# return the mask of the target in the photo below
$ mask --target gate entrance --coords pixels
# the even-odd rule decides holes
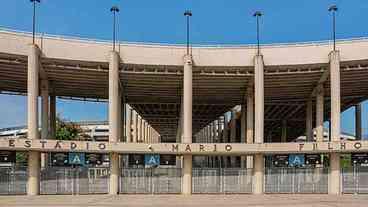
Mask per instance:
[[[214,193],[252,193],[252,169],[236,168],[194,168],[192,174],[192,181],[193,179],[192,185],[193,193],[201,193],[205,194]]]
[[[294,168],[292,167],[278,168],[265,168],[265,192],[268,193],[328,193],[328,168]]]
[[[351,194],[349,193],[358,194],[367,194],[368,192],[368,167],[356,166],[355,166],[351,168],[342,168],[341,172],[342,182],[342,192],[344,193]]]
[[[181,186],[182,168],[126,168],[122,169],[120,181],[120,193],[127,194],[177,194],[181,193]]]
[[[109,173],[109,168],[105,167],[95,167],[91,168],[87,167],[48,167],[41,170],[40,194],[99,194],[108,193]]]
[[[25,167],[0,167],[0,195],[25,195],[26,193],[27,179],[27,168]]]

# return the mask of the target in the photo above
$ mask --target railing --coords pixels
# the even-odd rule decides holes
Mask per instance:
[[[26,194],[27,180],[27,168],[25,167],[0,167],[0,195],[22,195]]]
[[[328,193],[328,168],[265,168],[265,193]]]
[[[368,192],[368,167],[361,167],[355,166],[351,168],[344,168],[341,170],[342,188],[342,192],[348,194],[367,194]]]
[[[48,167],[41,170],[40,185],[40,194],[99,194],[108,193],[109,181],[109,168],[103,167],[96,168],[78,167],[74,168],[70,167]]]
[[[123,168],[121,173],[120,184],[120,193],[129,194],[160,194],[164,193],[171,194],[177,194],[181,193],[181,184],[182,168]]]
[[[192,172],[192,189],[193,193],[205,194],[218,193],[225,193],[223,194],[232,193],[252,193],[252,169],[234,168],[195,168]]]

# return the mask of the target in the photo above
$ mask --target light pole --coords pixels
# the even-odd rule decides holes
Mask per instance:
[[[110,11],[113,12],[113,51],[115,51],[115,47],[116,35],[116,13],[119,12],[119,8],[116,6],[112,6],[114,7],[111,7]]]
[[[189,37],[189,30],[190,28],[189,23],[191,15],[192,17],[192,12],[190,10],[186,10],[184,14],[185,17],[186,15],[187,19],[187,55],[189,55],[189,46],[190,42]]]
[[[29,1],[33,3],[33,24],[32,39],[32,43],[35,44],[35,27],[36,21],[35,23],[36,19],[36,3],[40,3],[40,0],[31,0]]]
[[[260,45],[259,30],[259,19],[262,15],[263,14],[259,11],[256,11],[253,15],[255,18],[256,16],[257,31],[257,55],[260,55]]]
[[[333,5],[329,7],[328,11],[331,12],[332,12],[333,18],[333,51],[336,51],[336,25],[335,14],[338,9],[339,8],[335,5]]]

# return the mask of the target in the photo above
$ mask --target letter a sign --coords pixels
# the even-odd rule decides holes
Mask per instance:
[[[145,155],[145,165],[150,166],[156,166],[160,165],[160,155],[156,155],[148,154],[150,155]]]
[[[297,155],[289,155],[289,166],[294,167],[300,167],[304,165],[305,163],[305,159],[304,155],[300,154],[295,154]]]
[[[83,153],[69,153],[69,164],[78,165],[84,165],[85,161],[85,154]]]

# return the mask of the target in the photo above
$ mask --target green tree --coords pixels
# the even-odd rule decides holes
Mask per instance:
[[[57,117],[56,124],[56,139],[59,140],[80,140],[84,139],[85,136],[81,127],[77,124],[73,122],[69,122],[64,120],[58,115]]]

